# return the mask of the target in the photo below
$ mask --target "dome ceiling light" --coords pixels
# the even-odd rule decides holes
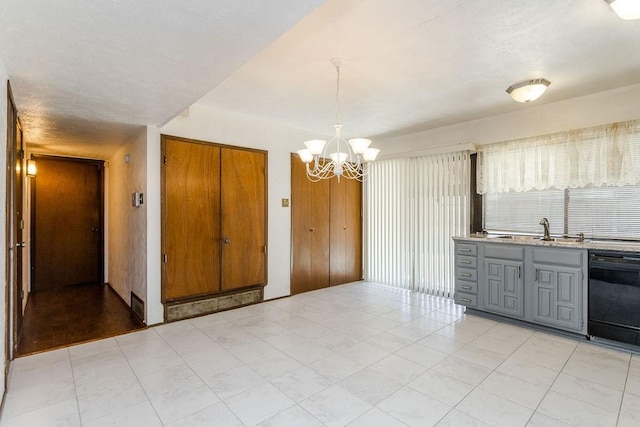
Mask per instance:
[[[552,83],[545,79],[533,79],[510,86],[506,91],[515,101],[525,103],[533,101],[543,95],[547,88]]]
[[[631,20],[640,19],[640,0],[605,0],[609,5],[615,12],[619,17],[625,20]]]

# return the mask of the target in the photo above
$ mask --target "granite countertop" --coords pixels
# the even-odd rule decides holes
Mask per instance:
[[[513,238],[500,238],[499,235],[492,235],[475,234],[464,236],[455,236],[452,238],[456,241],[478,242],[503,244],[541,246],[595,250],[606,250],[636,252],[640,253],[640,241],[618,241],[596,240],[585,239],[581,242],[569,239],[560,239],[552,241],[546,241],[542,240],[538,237],[522,236],[516,236]]]

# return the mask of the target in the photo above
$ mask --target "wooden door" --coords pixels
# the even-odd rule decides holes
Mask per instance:
[[[163,301],[168,301],[212,293],[220,290],[220,177],[220,148],[213,145],[163,137],[163,152],[164,160],[162,180],[163,184],[162,216],[163,232],[162,236],[163,264]]]
[[[102,283],[103,250],[102,217],[102,162],[98,161],[53,157],[37,156],[36,160],[38,169],[36,179],[32,181],[33,195],[32,203],[33,271],[32,281],[34,290],[39,290],[88,283]]]
[[[362,277],[362,231],[361,212],[362,184],[356,180],[342,179],[338,183],[337,179],[332,179],[330,186],[331,195],[330,200],[330,225],[331,229],[330,244],[330,286],[360,280]]]
[[[23,262],[24,252],[26,245],[24,240],[23,231],[25,222],[23,214],[24,208],[23,204],[26,162],[24,153],[25,149],[23,141],[23,133],[19,122],[16,117],[14,130],[15,136],[15,148],[14,169],[15,173],[14,186],[14,222],[13,220],[15,256],[14,262],[15,276],[16,300],[15,313],[16,311],[16,329],[19,331],[22,325],[23,315],[23,301],[24,297],[23,284]]]
[[[330,211],[329,207],[330,183],[326,180],[312,182],[307,179],[304,164],[297,155],[292,155],[291,162],[291,193],[292,237],[291,266],[291,293],[294,294],[322,288],[329,286],[330,221],[329,223]]]
[[[222,246],[221,260],[222,278],[221,282],[223,290],[235,289],[249,286],[266,284],[266,188],[265,184],[266,168],[266,153],[240,149],[222,148],[221,155],[221,182],[222,218],[221,226]]]
[[[13,324],[12,328],[14,352],[17,345],[19,333],[22,326],[23,314],[23,256],[24,252],[23,231],[23,202],[25,173],[24,168],[24,147],[21,128],[10,85],[7,80],[7,133],[6,158],[7,162],[6,175],[6,203],[7,215],[5,227],[7,248],[5,264],[7,266],[5,280],[7,284],[5,291],[5,312],[10,313],[10,306],[13,306],[13,319],[10,323],[8,315],[5,324],[5,336],[9,336],[9,326]],[[11,340],[7,339],[5,367],[5,390],[6,384],[8,364],[6,363],[11,357],[12,353],[7,345]],[[9,295],[13,295],[11,301]]]

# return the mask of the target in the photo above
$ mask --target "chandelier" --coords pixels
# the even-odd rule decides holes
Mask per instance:
[[[345,62],[343,58],[332,58],[331,63],[335,66],[337,75],[336,84],[336,112],[335,137],[329,141],[321,140],[311,140],[304,143],[307,148],[296,151],[306,166],[306,174],[309,180],[314,182],[335,177],[340,181],[341,177],[358,180],[362,182],[367,173],[365,165],[375,160],[380,150],[375,148],[369,148],[371,140],[363,138],[354,138],[347,141],[341,136],[340,111],[340,71]]]

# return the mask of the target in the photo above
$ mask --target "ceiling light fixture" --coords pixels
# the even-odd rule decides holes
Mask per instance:
[[[545,92],[547,87],[552,83],[545,79],[533,79],[535,80],[530,80],[513,85],[506,89],[506,92],[517,102],[527,103],[536,100]]]
[[[636,0],[605,0],[609,5],[615,12],[619,17],[625,20],[631,20],[640,19],[640,1]]]
[[[369,147],[371,140],[362,138],[351,139],[347,142],[341,135],[339,99],[340,95],[340,71],[345,62],[344,58],[332,58],[331,63],[335,66],[337,75],[336,84],[336,112],[335,137],[328,142],[324,140],[311,140],[304,143],[307,148],[296,151],[306,166],[306,172],[308,179],[314,182],[335,177],[340,181],[341,177],[362,181],[367,174],[366,164],[374,161],[380,150]],[[335,144],[335,151],[328,149]],[[313,167],[309,166],[313,161]]]

